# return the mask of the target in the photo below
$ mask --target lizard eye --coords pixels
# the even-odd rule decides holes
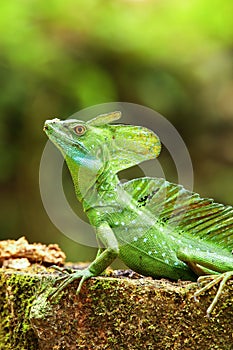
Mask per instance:
[[[78,125],[76,126],[75,126],[74,130],[77,135],[79,136],[83,135],[86,131],[86,127],[82,125]]]

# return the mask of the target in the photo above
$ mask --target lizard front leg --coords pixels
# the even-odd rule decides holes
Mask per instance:
[[[57,281],[62,280],[62,283],[49,294],[49,298],[53,298],[57,296],[67,285],[71,283],[75,280],[81,278],[79,285],[77,289],[77,294],[80,292],[83,282],[89,278],[100,275],[112,262],[119,254],[119,250],[118,243],[112,230],[107,223],[103,223],[98,227],[96,228],[96,232],[97,240],[101,241],[106,249],[99,249],[96,257],[94,261],[85,269],[69,273],[65,270],[65,275],[57,279]]]

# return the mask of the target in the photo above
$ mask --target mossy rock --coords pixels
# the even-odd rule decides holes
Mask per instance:
[[[182,282],[176,283],[165,280],[154,280],[147,278],[131,278],[103,277],[93,278],[83,284],[80,295],[76,296],[77,281],[70,285],[60,294],[59,298],[51,301],[47,297],[58,274],[47,270],[42,273],[37,271],[17,272],[7,269],[0,269],[0,310],[1,314],[0,329],[0,349],[12,350],[41,349],[45,350],[76,349],[189,349],[233,349],[233,313],[232,300],[233,284],[230,280],[210,318],[206,318],[206,310],[216,292],[216,287],[202,295],[198,304],[193,298],[193,293],[197,287],[196,283]]]

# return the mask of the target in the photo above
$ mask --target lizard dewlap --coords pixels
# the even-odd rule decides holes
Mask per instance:
[[[163,179],[146,177],[132,180],[122,184],[119,180],[117,174],[121,170],[126,169],[147,160],[156,158],[160,152],[161,146],[159,138],[153,131],[141,126],[114,124],[110,124],[120,118],[121,112],[114,112],[98,116],[87,122],[73,119],[62,121],[58,119],[49,120],[45,122],[44,130],[50,139],[63,154],[71,174],[78,200],[81,202],[98,239],[106,249],[100,249],[95,260],[84,270],[74,272],[67,276],[53,294],[57,294],[70,283],[76,279],[80,279],[78,293],[83,283],[87,278],[98,275],[104,271],[118,255],[133,270],[145,275],[155,277],[165,277],[175,280],[181,279],[194,281],[200,276],[211,274],[215,276],[207,288],[221,281],[220,292],[226,282],[233,274],[233,207],[215,203],[212,199],[201,198],[198,194],[190,192],[179,185],[170,183]],[[218,298],[219,292],[207,312],[211,312]],[[200,294],[206,287],[195,294]]]

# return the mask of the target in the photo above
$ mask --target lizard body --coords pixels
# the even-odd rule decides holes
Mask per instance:
[[[64,280],[54,293],[58,293],[69,283],[80,277],[79,291],[84,280],[90,277],[99,275],[118,256],[132,269],[140,274],[156,277],[165,277],[175,280],[181,279],[195,281],[198,276],[227,274],[229,279],[233,270],[233,207],[215,203],[210,199],[201,198],[198,194],[189,191],[178,185],[170,183],[163,179],[145,177],[121,183],[116,175],[119,171],[140,163],[145,160],[152,159],[158,156],[161,147],[159,139],[152,131],[144,127],[118,124],[116,125],[108,124],[120,117],[120,112],[116,112],[99,116],[87,122],[75,120],[61,121],[57,119],[46,121],[44,129],[50,139],[61,151],[67,163],[74,183],[76,195],[81,202],[91,224],[95,229],[98,242],[106,249],[101,248],[96,258],[87,269],[64,276]],[[210,314],[216,300],[208,311]]]

